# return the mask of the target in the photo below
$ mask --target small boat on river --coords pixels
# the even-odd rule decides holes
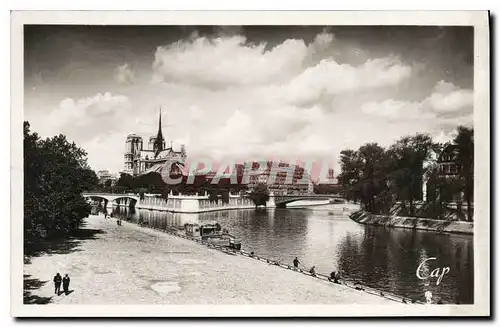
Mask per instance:
[[[223,230],[218,222],[214,221],[206,221],[208,222],[196,223],[189,223],[185,224],[185,232],[187,236],[200,239],[208,242],[215,245],[227,247],[232,249],[241,250],[241,241],[235,237],[229,234],[229,232],[225,229]]]

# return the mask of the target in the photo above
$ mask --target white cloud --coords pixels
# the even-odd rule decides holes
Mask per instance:
[[[319,33],[309,45],[303,39],[289,39],[271,47],[264,43],[251,44],[245,37],[233,34],[239,31],[222,30],[217,38],[193,36],[189,39],[158,47],[154,55],[152,80],[146,84],[136,80],[132,85],[121,85],[134,81],[134,73],[127,63],[117,69],[118,90],[123,90],[124,97],[105,93],[78,100],[70,98],[64,100],[47,117],[38,117],[47,125],[33,130],[46,129],[49,136],[61,132],[83,145],[89,151],[89,161],[95,169],[109,169],[116,172],[122,169],[124,143],[127,133],[140,133],[144,138],[144,144],[157,131],[158,107],[163,107],[163,133],[167,141],[186,142],[188,157],[204,156],[246,159],[258,157],[323,157],[337,161],[339,153],[344,147],[356,148],[367,142],[377,142],[386,145],[404,135],[420,132],[429,132],[441,137],[457,124],[472,120],[472,90],[462,90],[451,83],[439,82],[433,89],[427,90],[437,82],[426,75],[427,66],[405,62],[387,52],[386,56],[379,51],[375,57],[361,45],[346,45],[327,32]],[[423,99],[415,99],[413,90],[408,90],[408,85],[416,85]]]
[[[467,123],[472,114],[473,98],[473,91],[460,89],[451,83],[440,81],[434,87],[431,95],[419,102],[403,101],[399,101],[392,99],[388,99],[381,102],[373,102],[365,103],[362,107],[362,111],[366,114],[377,116],[394,120],[434,120],[449,124],[455,121],[457,125],[461,123]]]
[[[331,59],[325,59],[315,66],[308,68],[303,72],[292,80],[288,85],[282,86],[283,93],[282,96],[286,101],[300,103],[311,102],[325,96],[335,96],[342,93],[357,91],[361,92],[365,90],[387,86],[393,86],[397,85],[404,80],[410,77],[412,70],[410,66],[402,64],[393,58],[388,57],[369,60],[358,66],[353,66],[345,64],[340,64]]]
[[[124,84],[128,84],[133,83],[135,79],[135,75],[133,71],[130,66],[126,63],[117,67],[116,72],[115,78],[119,83]]]
[[[117,130],[122,123],[122,118],[127,116],[128,111],[131,109],[131,103],[127,96],[104,93],[89,97],[75,100],[71,98],[67,98],[61,101],[58,107],[52,109],[48,115],[41,113],[39,115],[35,114],[31,122],[42,135],[46,136],[50,136],[61,133],[65,134],[71,139],[81,142],[102,134],[109,134]]]
[[[435,85],[434,91],[431,95],[427,100],[433,111],[437,113],[448,113],[458,111],[465,108],[465,109],[469,108],[472,112],[473,100],[473,90],[464,90],[460,89],[451,83],[440,81]]]
[[[397,101],[392,99],[388,99],[381,102],[373,102],[365,103],[362,107],[362,111],[366,114],[373,115],[381,117],[385,119],[395,120],[422,119],[431,118],[424,110],[423,104],[419,102]]]
[[[193,84],[213,85],[256,84],[276,79],[290,71],[295,71],[299,69],[307,53],[307,47],[303,40],[288,40],[269,51],[265,50],[266,44],[248,45],[244,36],[222,36],[211,39],[204,37],[195,37],[185,41],[181,41],[165,46],[158,47],[156,52],[153,66],[155,74],[153,79]]]

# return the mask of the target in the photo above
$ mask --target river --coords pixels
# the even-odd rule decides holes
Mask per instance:
[[[317,272],[327,274],[333,271],[340,272],[342,277],[374,288],[423,301],[425,300],[424,291],[431,291],[433,295],[433,302],[439,300],[446,304],[473,304],[473,237],[468,235],[439,235],[434,232],[367,226],[352,221],[348,216],[330,205],[303,207],[299,205],[293,208],[281,209],[273,209],[265,211],[243,210],[222,211],[198,214],[183,214],[115,207],[113,209],[115,215],[132,222],[138,222],[140,218],[158,227],[173,226],[183,226],[186,222],[217,221],[232,234],[240,238],[243,250],[252,251],[257,255],[291,264],[296,256],[307,270],[314,265]],[[450,270],[437,286],[437,278],[422,280],[416,277],[416,269],[424,259],[433,257],[437,259],[427,261],[422,270],[424,276],[429,275],[432,270],[449,266]]]

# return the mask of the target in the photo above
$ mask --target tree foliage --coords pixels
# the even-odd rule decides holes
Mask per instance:
[[[188,177],[184,176],[180,183],[171,185],[165,183],[160,174],[156,172],[152,172],[145,175],[133,176],[123,173],[120,176],[113,190],[115,192],[117,187],[123,193],[129,192],[138,193],[142,188],[146,193],[167,194],[171,191],[174,194],[196,195],[194,194],[213,194],[214,192],[221,195],[224,201],[229,199],[229,192],[234,194],[247,189],[247,186],[242,184],[231,184],[229,179],[221,179],[217,184],[213,184],[203,175],[196,176],[192,182],[188,181]],[[213,197],[211,201],[216,201]]]
[[[93,189],[97,186],[97,178],[94,172],[88,167],[86,159],[86,152],[74,143],[70,143],[63,134],[42,140],[37,133],[31,133],[29,123],[24,121],[24,232],[25,244],[37,242],[45,238],[64,236],[78,228],[83,220],[90,212],[90,207],[81,194],[85,191]]]
[[[473,219],[473,210],[472,206],[474,190],[474,133],[473,129],[461,125],[457,130],[457,134],[452,143],[457,146],[457,162],[461,188],[461,192],[463,192],[467,207],[467,220],[472,221]]]
[[[459,168],[457,175],[452,176],[444,175],[438,163],[429,164],[433,152],[438,153],[444,149],[447,145],[433,142],[431,136],[424,134],[417,134],[403,137],[388,147],[384,148],[375,143],[368,143],[356,150],[350,149],[342,150],[340,158],[341,172],[338,177],[339,183],[347,200],[360,201],[365,210],[375,213],[383,213],[388,214],[397,202],[400,206],[400,212],[412,216],[417,216],[416,204],[429,199],[426,209],[428,218],[442,218],[446,216],[447,207],[450,202],[456,203],[458,207],[457,211],[460,218],[461,212],[461,194],[464,194],[464,199],[467,204],[467,214],[468,220],[472,220],[474,144],[473,139],[473,130],[462,126],[457,129],[457,135],[453,141],[457,148],[456,164]],[[428,178],[428,197],[424,200],[422,189],[424,177]]]
[[[266,204],[269,200],[270,196],[268,188],[266,184],[264,183],[258,183],[251,192],[250,195],[250,199],[252,200],[256,207],[261,206],[265,206]]]

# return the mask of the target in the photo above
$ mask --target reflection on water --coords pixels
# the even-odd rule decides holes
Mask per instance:
[[[329,206],[323,206],[320,211],[313,208],[276,209],[266,211],[242,210],[222,211],[198,214],[184,214],[114,207],[114,214],[132,222],[147,221],[149,225],[164,228],[168,226],[182,226],[188,222],[217,221],[232,234],[240,238],[242,242],[242,249],[273,259],[291,264],[296,255],[303,265],[308,268],[315,264],[317,272],[328,274],[332,271],[339,271],[344,278],[354,280],[372,287],[424,301],[424,292],[430,290],[433,294],[433,301],[441,300],[445,303],[473,303],[473,237],[458,235],[438,235],[434,232],[418,231],[360,225],[337,212],[326,210]],[[436,257],[427,263],[423,270],[431,271],[437,268],[449,267],[450,271],[442,280],[440,284],[436,286],[436,278],[421,280],[416,277],[416,269],[423,259]]]

